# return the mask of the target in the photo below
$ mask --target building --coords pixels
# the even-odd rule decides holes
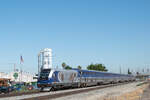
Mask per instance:
[[[10,81],[21,82],[28,82],[26,83],[31,82],[36,82],[37,80],[33,78],[35,76],[30,73],[26,72],[19,72],[15,71],[17,72],[12,72],[8,73],[0,72],[0,78],[8,78],[12,80]]]

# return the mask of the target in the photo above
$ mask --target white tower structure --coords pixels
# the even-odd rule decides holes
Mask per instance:
[[[38,71],[40,72],[41,69],[48,69],[52,68],[52,49],[48,48],[44,48],[46,49],[41,50],[38,55]]]

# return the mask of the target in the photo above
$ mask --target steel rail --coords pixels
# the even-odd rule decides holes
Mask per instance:
[[[0,98],[12,97],[17,96],[27,95],[39,93],[41,92],[37,91],[31,91],[29,92],[20,92],[16,93],[14,92],[12,93],[0,94]]]
[[[89,91],[98,90],[96,89],[101,89],[105,88],[110,87],[121,85],[127,84],[132,82],[125,82],[125,83],[111,84],[107,85],[103,85],[89,88],[84,88],[80,90],[76,90],[64,92],[62,93],[63,92],[59,93],[53,94],[41,96],[28,98],[22,99],[20,100],[48,100],[57,98],[71,95],[85,92]]]

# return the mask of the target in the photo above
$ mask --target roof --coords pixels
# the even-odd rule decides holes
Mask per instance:
[[[12,79],[6,78],[0,78],[0,81],[6,80],[10,80]]]

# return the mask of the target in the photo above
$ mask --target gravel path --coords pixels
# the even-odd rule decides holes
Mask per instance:
[[[143,94],[141,100],[150,100],[150,83],[149,86],[145,89]]]
[[[85,88],[78,88],[74,89],[62,90],[50,92],[43,92],[34,94],[26,95],[17,96],[11,97],[0,98],[0,100],[18,100],[30,98],[35,97],[41,96],[52,95],[58,93],[62,93],[67,92],[74,91],[82,89],[87,89]],[[94,88],[92,87],[87,87],[90,88]]]
[[[134,83],[132,83],[124,85],[117,86],[111,87],[106,88],[92,91],[80,94],[71,95],[71,96],[62,97],[54,99],[51,100],[101,100],[101,98],[103,98],[107,96],[107,97],[112,96],[119,96],[125,93],[133,91],[139,87],[135,86],[140,83],[138,82]]]

